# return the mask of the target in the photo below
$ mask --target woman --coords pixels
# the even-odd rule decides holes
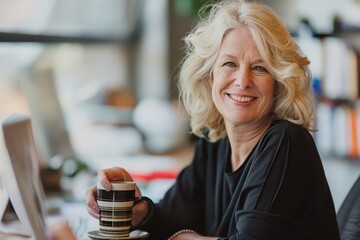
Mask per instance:
[[[150,239],[251,239],[339,239],[334,207],[319,155],[311,135],[312,100],[310,94],[310,75],[308,69],[309,62],[277,16],[272,10],[260,4],[236,0],[234,1],[223,1],[210,6],[210,12],[185,39],[187,51],[180,74],[180,87],[182,99],[191,119],[192,132],[200,137],[192,163],[180,173],[175,184],[166,194],[163,200],[155,205],[152,217],[142,228],[150,233]],[[111,179],[124,179],[131,180],[131,176],[122,168],[115,168],[99,171],[99,179],[105,186]],[[87,194],[87,209],[92,216],[99,217],[95,199],[96,192],[93,187]],[[137,224],[147,215],[149,208],[145,203],[134,209],[133,222]]]

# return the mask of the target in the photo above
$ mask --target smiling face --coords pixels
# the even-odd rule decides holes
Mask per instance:
[[[215,62],[213,71],[212,96],[215,105],[220,113],[224,118],[225,123],[237,125],[242,124],[251,124],[269,120],[270,116],[269,113],[273,104],[275,80],[268,71],[264,62],[261,58],[251,34],[246,27],[241,26],[231,30],[224,37],[218,56]]]

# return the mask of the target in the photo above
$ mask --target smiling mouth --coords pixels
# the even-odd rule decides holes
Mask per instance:
[[[240,96],[229,94],[230,98],[231,98],[236,101],[244,103],[250,102],[255,100],[256,98],[257,97],[241,96]]]

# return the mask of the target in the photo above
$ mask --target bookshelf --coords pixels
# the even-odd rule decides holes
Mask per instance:
[[[333,34],[314,34],[312,47],[316,48],[316,54],[321,55],[321,59],[314,59],[315,61],[311,67],[313,74],[313,83],[316,93],[317,100],[316,117],[316,122],[318,131],[315,134],[315,139],[320,153],[326,158],[335,158],[355,161],[360,159],[360,59],[360,48],[349,39],[349,35],[360,36],[360,32],[353,29],[350,31],[345,31],[337,29]],[[311,46],[304,50],[311,52]],[[309,59],[313,60],[310,53]]]
[[[334,32],[330,33],[316,33],[306,40],[305,49],[304,53],[310,58],[313,77],[313,85],[316,95],[316,110],[315,114],[316,130],[314,136],[323,164],[328,183],[331,190],[336,210],[338,210],[351,187],[359,175],[360,171],[360,47],[359,45],[360,31],[353,28],[349,30],[334,28]]]

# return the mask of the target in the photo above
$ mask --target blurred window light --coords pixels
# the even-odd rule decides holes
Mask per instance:
[[[140,14],[141,0],[79,0],[75,1],[71,0],[2,0],[0,3],[0,32],[16,32],[38,34],[82,36],[98,36],[121,37],[133,34],[136,28]]]

